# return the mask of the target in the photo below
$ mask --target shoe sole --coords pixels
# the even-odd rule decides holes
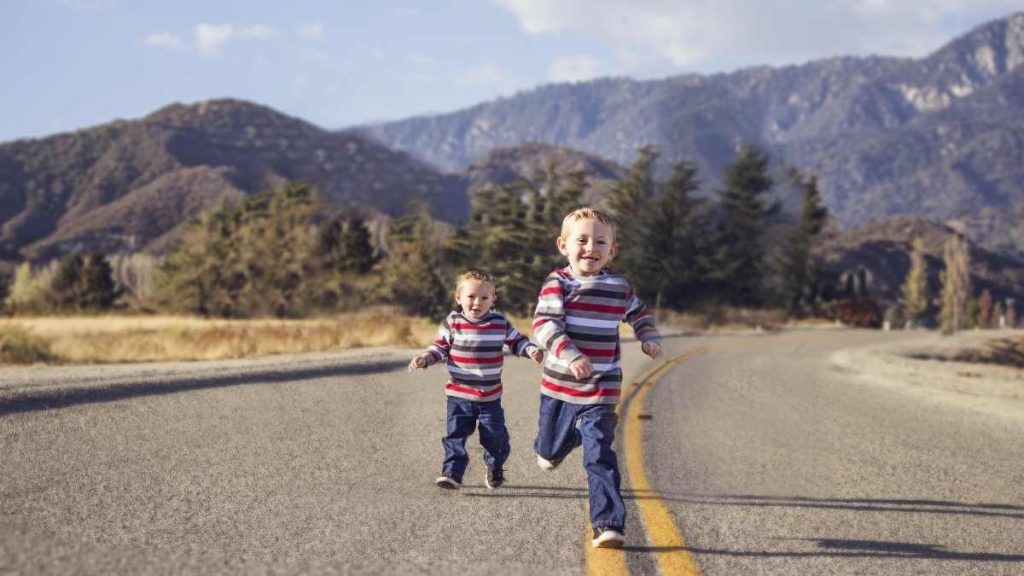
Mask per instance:
[[[606,532],[600,535],[592,540],[592,546],[596,548],[604,548],[619,549],[623,547],[624,543],[624,538],[621,534],[617,534],[613,531],[610,531],[613,532],[605,537]]]
[[[455,490],[459,488],[460,484],[452,479],[445,477],[440,477],[434,482],[438,487],[447,490]]]
[[[544,460],[545,463],[541,463],[542,457],[538,456],[538,466],[543,470],[548,471],[552,471],[556,469],[561,464],[561,460],[554,461]]]

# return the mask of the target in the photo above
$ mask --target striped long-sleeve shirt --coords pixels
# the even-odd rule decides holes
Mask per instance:
[[[443,361],[447,361],[448,379],[446,386],[446,395],[479,402],[487,402],[498,400],[502,393],[503,348],[506,344],[514,355],[529,357],[531,350],[538,348],[529,339],[518,332],[501,312],[492,309],[483,318],[474,321],[454,310],[442,322],[434,341],[421,356],[430,365]]]
[[[659,341],[653,317],[642,302],[636,297],[628,281],[620,275],[605,270],[593,277],[575,277],[568,266],[554,271],[547,277],[540,291],[533,327],[535,340],[548,352],[544,367],[541,390],[544,395],[575,404],[617,404],[621,393],[622,374],[620,361],[619,324],[627,321],[640,341]],[[570,363],[585,354],[593,364],[594,374],[586,380],[576,380],[570,369]]]

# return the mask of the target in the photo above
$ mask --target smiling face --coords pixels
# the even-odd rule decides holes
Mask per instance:
[[[459,283],[455,295],[456,302],[462,307],[463,314],[470,319],[480,319],[488,313],[495,300],[495,290],[493,285],[487,282],[473,279],[464,279]]]
[[[557,239],[557,245],[561,254],[566,257],[573,271],[580,276],[595,276],[607,265],[616,254],[619,247],[614,243],[614,232],[612,227],[595,219],[584,218],[576,220],[570,223],[565,233]]]

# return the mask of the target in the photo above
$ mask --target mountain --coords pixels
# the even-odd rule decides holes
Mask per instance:
[[[739,143],[756,143],[778,159],[818,175],[826,206],[847,226],[861,226],[900,214],[918,214],[937,221],[959,220],[970,238],[995,250],[1019,252],[1024,248],[1024,231],[1017,226],[1024,214],[1024,12],[976,28],[924,58],[835,58],[796,66],[750,68],[727,74],[679,76],[660,80],[603,79],[583,83],[550,85],[449,114],[419,117],[360,128],[381,142],[448,170],[460,170],[493,149],[534,141],[569,147],[628,165],[640,145],[655,144],[666,160],[688,159],[698,166],[701,178],[713,187]]]
[[[463,172],[468,184],[468,195],[471,197],[478,192],[524,179],[541,185],[550,169],[554,169],[554,177],[563,177],[576,171],[585,175],[586,194],[584,198],[585,202],[596,202],[602,197],[612,183],[624,177],[627,170],[622,165],[568,148],[536,143],[528,143],[519,146],[493,149],[482,158],[469,165]]]
[[[190,217],[291,180],[306,180],[319,186],[327,203],[339,208],[358,206],[393,215],[403,213],[414,199],[426,199],[440,216],[455,220],[466,217],[465,182],[461,176],[445,174],[357,134],[341,134],[325,130],[262,106],[235,100],[216,100],[189,106],[173,104],[137,121],[119,121],[86,130],[45,138],[0,144],[0,260],[45,259],[76,248],[107,251],[161,251]]]
[[[938,298],[941,292],[940,272],[944,270],[943,253],[945,243],[955,232],[955,228],[913,216],[897,216],[854,230],[828,230],[817,242],[813,252],[817,267],[836,280],[849,273],[864,269],[868,275],[870,293],[889,303],[899,300],[901,287],[909,270],[913,241],[918,238],[922,240],[926,264],[929,289],[932,299]],[[998,299],[1011,298],[1024,302],[1024,263],[1020,258],[996,253],[975,245],[970,245],[970,269],[972,292],[976,295],[986,288]]]

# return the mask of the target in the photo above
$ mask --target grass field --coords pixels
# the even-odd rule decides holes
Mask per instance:
[[[0,363],[29,363],[39,361],[66,363],[111,363],[182,360],[215,360],[271,355],[329,351],[378,346],[425,347],[433,337],[437,326],[429,320],[401,315],[388,308],[376,308],[363,312],[318,319],[290,320],[265,319],[249,320],[227,320],[169,316],[89,316],[18,318],[0,319],[0,352],[7,350],[9,354],[0,354]],[[39,352],[40,347],[46,347],[46,354]]]
[[[362,312],[315,319],[288,320],[272,319],[231,320],[178,316],[130,316],[126,315],[22,317],[0,318],[0,364],[63,363],[117,363],[163,361],[235,359],[270,355],[337,351],[355,348],[383,346],[425,348],[435,335],[437,325],[433,321],[404,315],[389,307],[375,307]],[[771,329],[785,322],[784,313],[769,310],[721,309],[711,313],[680,313],[664,311],[658,313],[658,323],[665,330],[691,332],[743,330],[758,327]],[[513,323],[523,334],[532,335],[531,318],[511,317]],[[624,337],[632,336],[631,329],[623,323],[621,332]]]

